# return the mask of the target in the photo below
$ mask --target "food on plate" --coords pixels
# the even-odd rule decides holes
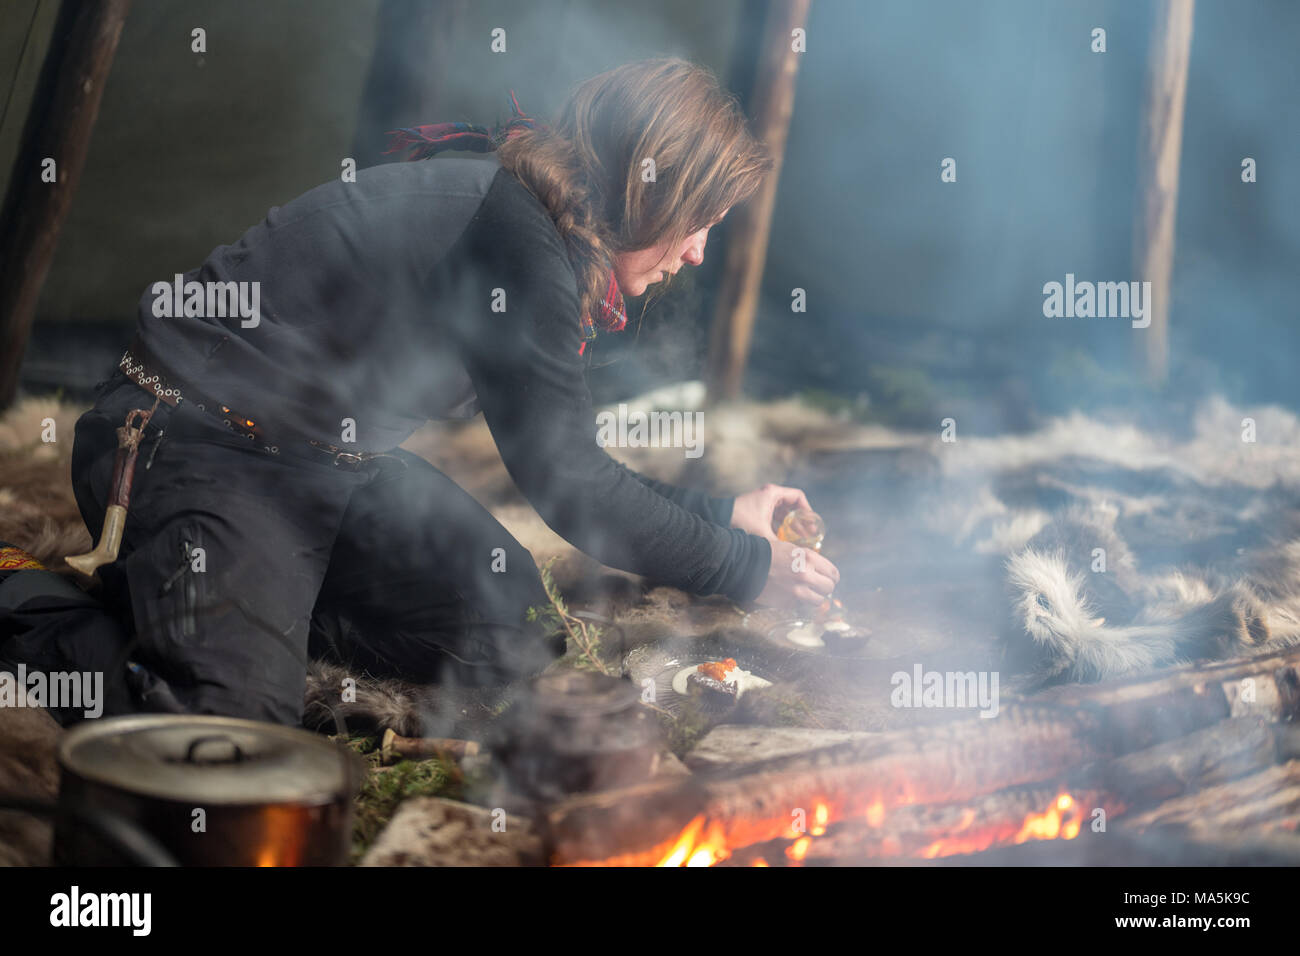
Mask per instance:
[[[727,673],[737,668],[736,659],[728,658],[718,662],[706,662],[698,665],[698,673],[717,682],[725,682]]]
[[[785,637],[789,642],[806,647],[823,647],[825,643],[821,636],[823,629],[814,622],[799,622],[787,631]]]
[[[701,681],[713,681],[733,689],[736,700],[747,691],[770,687],[772,683],[739,667],[734,659],[729,658],[722,661],[701,663],[682,668],[675,675],[672,682],[673,692],[686,697],[691,691],[692,686],[697,687],[697,692],[715,697],[717,689]],[[697,675],[703,679],[691,686],[690,679]],[[729,697],[733,696],[731,691],[726,691]]]
[[[829,597],[820,604],[814,614],[814,621],[826,626],[828,622],[843,621],[844,609],[842,602],[835,598]]]
[[[822,635],[823,641],[828,650],[836,654],[851,654],[856,652],[865,645],[870,633],[868,629],[855,627],[843,621],[828,623]]]
[[[701,671],[689,675],[687,679],[687,687],[688,695],[711,707],[726,707],[735,703],[738,697],[738,688],[736,684],[718,680],[707,676]]]

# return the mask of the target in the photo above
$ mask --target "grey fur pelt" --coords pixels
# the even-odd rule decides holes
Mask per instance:
[[[334,663],[315,661],[308,672],[304,704],[304,726],[331,733],[344,728],[349,732],[391,729],[404,736],[419,736],[424,732],[420,688],[396,679],[375,679]],[[355,685],[344,684],[350,678]]]
[[[1183,438],[1075,416],[1024,438],[966,439],[967,448],[940,454],[950,494],[957,487],[967,510],[959,537],[979,553],[1004,556],[1011,618],[1005,634],[1009,658],[1044,681],[1096,681],[1198,659],[1230,657],[1286,647],[1300,642],[1300,430],[1294,415],[1278,409],[1238,411],[1219,400],[1205,404]],[[1242,441],[1245,417],[1255,421],[1255,442]]]
[[[341,731],[370,733],[390,729],[402,736],[467,737],[480,740],[515,689],[513,685],[484,687],[457,686],[452,683],[418,684],[392,677],[377,677],[335,662],[315,660],[307,673],[303,724],[309,728],[328,733]]]

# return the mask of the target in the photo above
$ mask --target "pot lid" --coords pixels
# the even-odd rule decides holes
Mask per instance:
[[[591,672],[572,670],[546,674],[531,680],[520,702],[522,711],[527,713],[530,719],[540,714],[568,717],[593,717],[607,716],[635,709],[639,700],[640,690],[628,681]]]
[[[203,805],[278,803],[324,804],[353,791],[355,757],[324,737],[299,729],[249,720],[201,715],[147,714],[87,721],[67,733],[57,748],[60,766],[85,780],[142,795]]]

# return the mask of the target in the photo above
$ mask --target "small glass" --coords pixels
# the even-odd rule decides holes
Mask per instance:
[[[786,515],[776,532],[779,540],[820,551],[825,534],[825,525],[823,519],[813,511],[805,509],[795,509]]]

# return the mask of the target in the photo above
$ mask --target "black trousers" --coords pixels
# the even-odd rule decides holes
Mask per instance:
[[[103,597],[135,640],[129,656],[162,679],[186,710],[288,723],[301,721],[307,655],[329,656],[378,676],[399,676],[416,681],[488,685],[538,672],[563,652],[563,637],[525,619],[529,608],[547,603],[532,556],[473,498],[425,460],[399,449],[378,465],[353,473],[322,462],[271,454],[232,432],[212,414],[184,402],[176,409],[160,403],[141,446],[121,553],[115,564],[101,569]],[[77,422],[71,475],[78,506],[93,535],[102,528],[119,428],[130,409],[152,407],[152,395],[117,373],[100,387],[95,406]]]

